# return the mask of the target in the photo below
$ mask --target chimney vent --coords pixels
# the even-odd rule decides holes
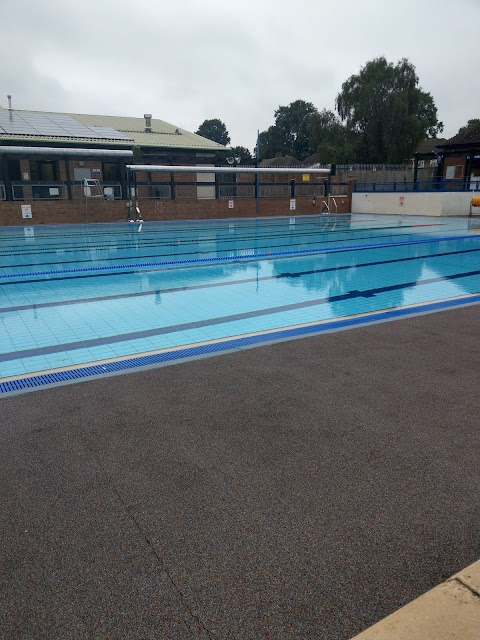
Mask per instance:
[[[8,104],[8,108],[11,112],[12,108],[12,97],[11,95],[7,95]]]
[[[151,132],[152,130],[152,115],[150,114],[144,114],[145,122],[145,132]]]

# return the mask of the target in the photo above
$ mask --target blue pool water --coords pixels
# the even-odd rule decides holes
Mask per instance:
[[[325,216],[209,221],[164,222],[0,228],[0,379],[130,356],[285,328],[476,294],[480,292],[480,236],[467,220],[390,216]]]

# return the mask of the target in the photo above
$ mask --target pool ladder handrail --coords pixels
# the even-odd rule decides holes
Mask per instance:
[[[330,202],[333,202],[335,206],[335,214],[338,214],[338,208],[337,203],[334,197],[328,196],[327,198],[327,202],[324,201],[322,205],[322,209],[321,213],[324,214],[331,214],[330,207]]]

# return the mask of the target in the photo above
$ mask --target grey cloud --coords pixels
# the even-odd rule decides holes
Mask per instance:
[[[275,109],[299,98],[313,102],[319,109],[332,108],[343,81],[372,58],[384,55],[393,63],[405,56],[416,66],[422,87],[432,94],[449,136],[476,114],[474,106],[480,102],[480,86],[474,72],[480,3],[476,0],[457,0],[454,12],[450,0],[403,0],[401,4],[379,0],[343,0],[340,4],[305,0],[245,0],[232,4],[223,0],[177,0],[173,3],[144,0],[135,3],[125,0],[83,0],[82,5],[61,0],[4,0],[0,2],[0,103],[6,104],[6,93],[12,93],[16,106],[26,108],[142,116],[144,112],[194,131],[204,119],[218,117],[226,123],[233,143],[254,147],[257,127],[262,130],[273,123]]]

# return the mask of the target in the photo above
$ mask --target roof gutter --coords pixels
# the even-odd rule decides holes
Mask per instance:
[[[22,146],[0,146],[0,155],[45,155],[50,156],[101,157],[133,157],[133,150],[128,150],[91,149],[81,148],[58,148],[44,147]]]

